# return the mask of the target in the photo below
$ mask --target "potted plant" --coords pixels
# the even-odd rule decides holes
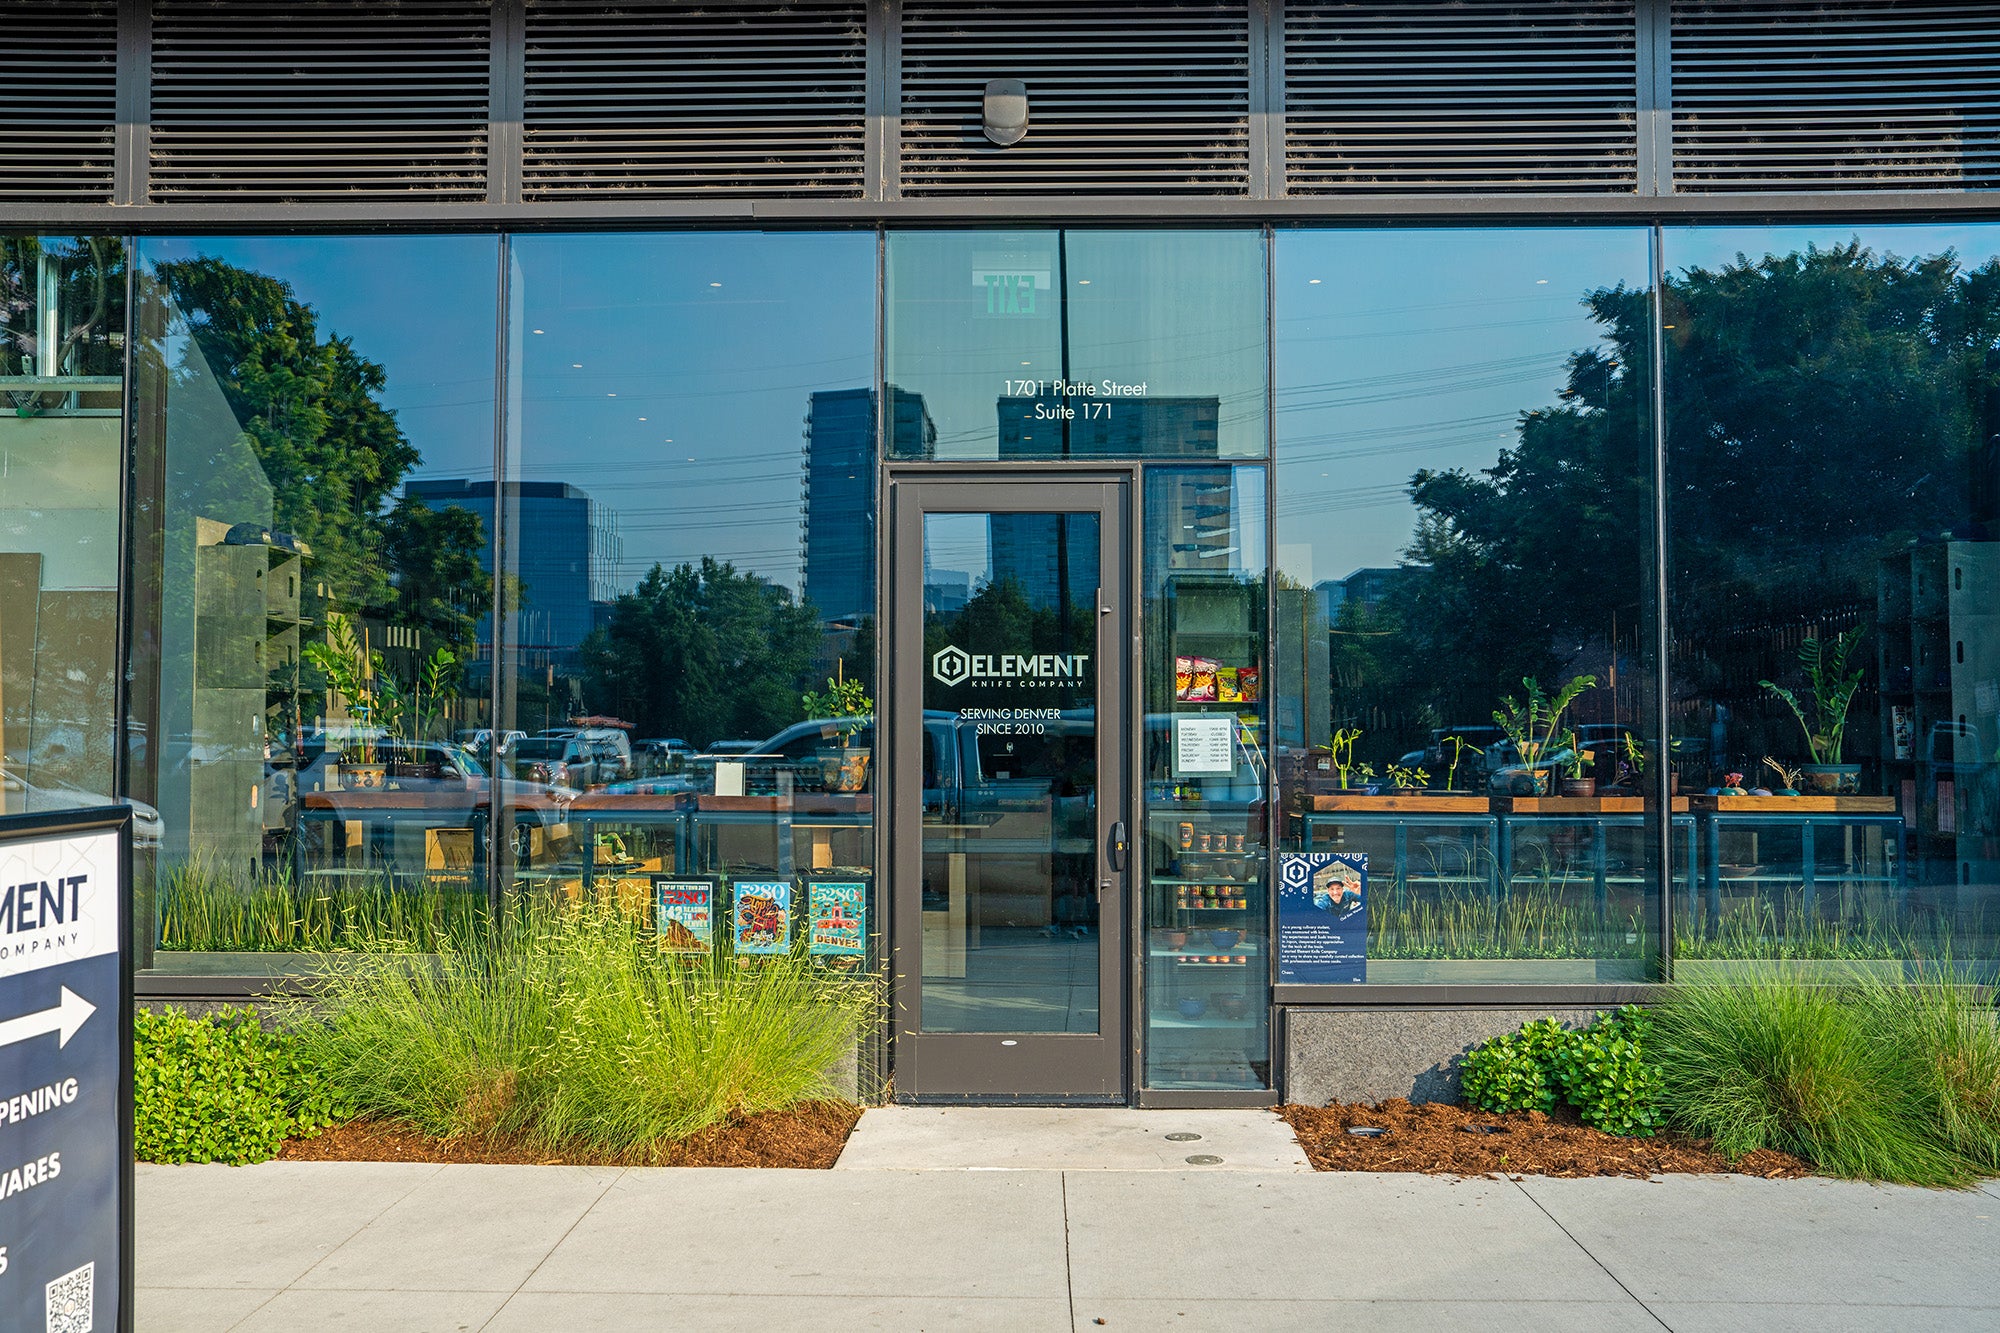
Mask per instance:
[[[1356,789],[1352,779],[1356,772],[1368,769],[1364,764],[1359,770],[1354,763],[1354,747],[1363,734],[1360,728],[1337,728],[1332,732],[1329,748],[1329,761],[1337,783],[1337,791],[1348,792]]]
[[[1784,765],[1771,756],[1766,756],[1762,762],[1778,775],[1779,784],[1771,794],[1779,796],[1799,796],[1802,774],[1797,768]]]
[[[1532,784],[1532,794],[1547,794],[1551,778],[1551,768],[1548,762],[1554,756],[1560,736],[1559,725],[1563,712],[1581,694],[1597,684],[1593,674],[1575,676],[1553,696],[1545,694],[1535,677],[1523,677],[1526,697],[1518,702],[1511,695],[1502,699],[1502,708],[1493,713],[1495,722],[1514,745],[1525,774],[1515,774]]]
[[[1446,738],[1446,743],[1450,748],[1450,756],[1447,767],[1446,791],[1456,791],[1456,770],[1468,753],[1477,755],[1482,753],[1479,747],[1474,745],[1454,733]]]
[[[383,714],[383,683],[387,678],[381,653],[369,646],[365,629],[358,633],[353,618],[341,612],[328,613],[326,639],[305,644],[300,655],[325,675],[329,692],[340,696],[348,715],[359,723],[352,741],[342,749],[340,763],[331,766],[331,772],[343,782],[360,789],[378,789],[386,785],[387,767],[379,755],[377,737]]]
[[[1806,637],[1797,654],[1804,671],[1812,706],[1811,717],[1795,692],[1766,679],[1759,684],[1787,704],[1804,732],[1811,762],[1800,766],[1801,792],[1823,795],[1858,793],[1861,765],[1841,763],[1844,732],[1851,705],[1865,671],[1859,664],[1850,665],[1853,651],[1864,630],[1860,628],[1836,635],[1830,647],[1817,637]]]
[[[1588,766],[1595,759],[1594,751],[1582,749],[1576,732],[1571,730],[1564,733],[1561,739],[1561,751],[1557,761],[1562,773],[1561,795],[1565,797],[1582,798],[1594,797],[1597,793],[1597,780],[1588,774]]]
[[[1385,790],[1390,794],[1421,791],[1429,784],[1429,773],[1421,767],[1406,767],[1397,763],[1390,763],[1387,768]]]
[[[827,690],[823,692],[808,691],[802,696],[804,706],[810,716],[832,719],[830,731],[839,741],[838,749],[822,753],[820,760],[823,784],[827,792],[858,793],[866,788],[870,755],[869,747],[854,744],[854,739],[873,714],[874,704],[861,680],[847,681],[837,668],[837,677],[827,679]]]

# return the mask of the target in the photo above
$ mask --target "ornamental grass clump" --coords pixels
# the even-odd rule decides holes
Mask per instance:
[[[1826,986],[1748,972],[1725,979],[1682,987],[1655,1012],[1647,1049],[1662,1068],[1664,1110],[1677,1126],[1713,1140],[1716,1151],[1732,1159],[1765,1147],[1805,1157],[1827,1174],[1927,1186],[1964,1184],[1974,1172],[1971,1163],[1951,1145],[1939,1119],[1936,1087],[1913,1072],[1914,1056],[1898,1049],[1917,1024],[1922,1001],[1894,999],[1858,973],[1854,985]],[[1958,1038],[1942,1032],[1939,1039],[1950,1047]]]
[[[329,970],[319,980],[317,1001],[330,1017],[314,1034],[315,1055],[340,1078],[364,1115],[403,1123],[440,1138],[515,1138],[549,1149],[589,1148],[609,1153],[657,1154],[678,1140],[733,1117],[839,1096],[831,1075],[877,1011],[878,989],[873,980],[828,972],[804,958],[694,959],[662,952],[654,938],[615,906],[554,907],[523,914],[498,949],[485,941],[446,941],[434,956],[398,966]]]
[[[2000,1031],[1991,1002],[1971,988],[1940,979],[1950,971],[1948,962],[1939,968],[1940,977],[1927,977],[1918,984],[1901,986],[1871,977],[1860,982],[1860,998],[1894,1065],[1896,1085],[1907,1089],[1926,1119],[1932,1137],[1964,1158],[1980,1174],[2000,1173]]]

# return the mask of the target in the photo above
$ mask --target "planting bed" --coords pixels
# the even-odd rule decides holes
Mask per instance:
[[[493,1138],[437,1139],[404,1127],[364,1119],[327,1130],[314,1137],[288,1140],[279,1155],[284,1160],[482,1163],[545,1165],[700,1166],[831,1169],[862,1111],[859,1106],[831,1101],[806,1103],[791,1109],[744,1116],[707,1129],[676,1144],[660,1155],[582,1150],[553,1152],[515,1140]]]
[[[1710,1150],[1706,1142],[1667,1132],[1648,1139],[1619,1137],[1582,1125],[1565,1109],[1552,1116],[1536,1111],[1495,1114],[1443,1103],[1414,1105],[1398,1097],[1378,1106],[1334,1104],[1321,1108],[1292,1105],[1280,1108],[1317,1170],[1473,1175],[1616,1176],[1641,1177],[1678,1173],[1735,1173],[1771,1178],[1796,1178],[1815,1174],[1803,1160],[1769,1149],[1750,1153],[1732,1165]],[[1350,1127],[1377,1128],[1387,1132],[1369,1138],[1348,1133]],[[1473,1126],[1499,1126],[1501,1133],[1480,1133]]]

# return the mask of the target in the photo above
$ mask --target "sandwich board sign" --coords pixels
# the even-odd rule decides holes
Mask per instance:
[[[129,940],[130,812],[114,809],[0,817],[0,1327],[50,1333],[128,1333],[132,1326],[132,1012]]]

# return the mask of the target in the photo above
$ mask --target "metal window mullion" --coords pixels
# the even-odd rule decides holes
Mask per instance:
[[[1668,596],[1667,455],[1664,332],[1665,269],[1662,227],[1649,227],[1650,309],[1650,442],[1653,524],[1652,569],[1655,651],[1652,720],[1657,756],[1653,765],[1652,797],[1656,812],[1653,853],[1658,867],[1657,920],[1661,982],[1673,982],[1673,864],[1674,854],[1669,697],[1672,671]]]
[[[495,358],[493,402],[494,431],[492,529],[487,536],[491,546],[489,708],[488,727],[490,739],[487,802],[487,893],[490,930],[498,943],[504,917],[505,888],[503,870],[512,854],[511,813],[505,806],[501,738],[503,731],[503,674],[507,668],[506,601],[508,530],[504,489],[509,425],[508,394],[510,364],[511,236],[503,232],[497,237]]]

